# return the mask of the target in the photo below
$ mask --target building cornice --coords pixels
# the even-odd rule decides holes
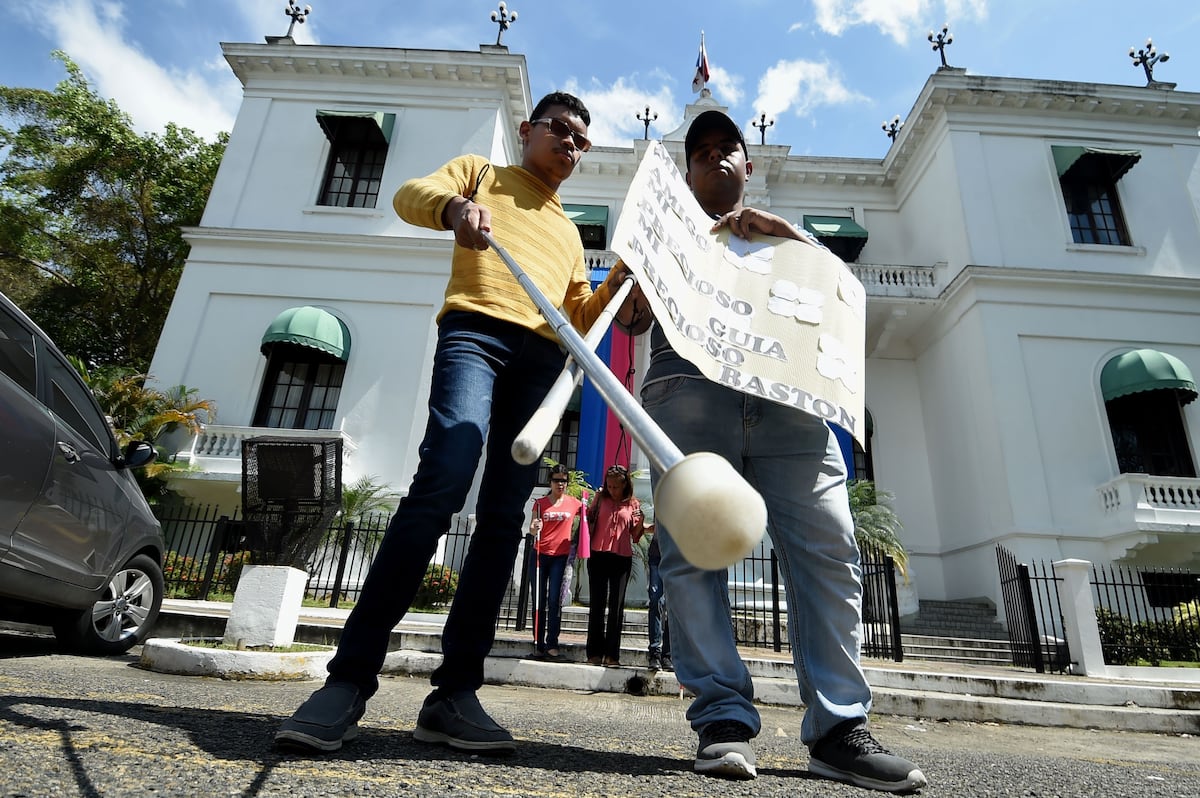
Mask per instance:
[[[506,47],[481,45],[480,52],[345,46],[308,45],[281,42],[272,44],[238,43],[222,43],[221,47],[227,62],[245,88],[257,80],[274,80],[282,76],[315,80],[338,80],[347,78],[384,84],[425,85],[435,89],[493,87],[506,98],[508,115],[515,121],[526,119],[532,108],[525,55],[509,53]]]
[[[1200,123],[1200,94],[1162,88],[1049,80],[971,75],[961,68],[940,69],[929,77],[899,133],[882,162],[887,184],[895,181],[931,133],[957,115],[977,117],[981,114],[1086,120],[1097,115],[1107,117],[1107,124],[1118,118],[1179,126],[1180,137],[1194,140]]]

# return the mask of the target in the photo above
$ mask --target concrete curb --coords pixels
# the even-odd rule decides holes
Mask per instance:
[[[139,666],[157,672],[183,675],[210,676],[234,680],[248,679],[274,681],[325,679],[327,662],[333,657],[333,651],[280,653],[198,647],[179,640],[163,638],[152,638],[143,643]],[[221,638],[205,638],[219,643]]]
[[[864,668],[874,693],[873,713],[921,718],[1181,734],[1200,734],[1200,688],[1176,684],[1121,681],[1035,674],[980,672],[948,673],[916,665],[874,666],[868,663]],[[590,692],[620,692],[638,695],[682,695],[673,672],[654,671],[632,664],[643,662],[646,652],[630,650],[622,657],[628,664],[610,669],[572,661],[550,663],[527,658],[531,647],[529,640],[499,637],[485,663],[485,682]],[[324,679],[330,653],[274,654],[188,647],[172,639],[152,638],[143,645],[142,667],[171,673],[217,676],[230,679]],[[394,629],[382,672],[391,675],[428,675],[442,662],[440,627],[437,617],[405,619],[404,628]],[[745,656],[760,704],[802,707],[790,659]],[[159,633],[192,637],[220,637],[226,619],[199,611],[182,612],[174,609],[160,620]],[[340,633],[339,611],[328,611],[327,617],[302,619],[295,640],[335,646]],[[567,645],[568,660],[581,654]]]

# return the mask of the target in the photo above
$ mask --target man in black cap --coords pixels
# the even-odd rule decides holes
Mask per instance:
[[[651,357],[641,393],[645,409],[684,454],[707,450],[722,455],[761,493],[768,509],[768,531],[781,566],[788,610],[788,631],[800,694],[806,708],[800,736],[810,753],[809,771],[821,776],[887,792],[911,792],[926,785],[926,777],[915,764],[884,749],[866,727],[872,696],[859,661],[862,592],[859,557],[847,495],[845,465],[833,432],[817,416],[712,382],[671,347],[659,324],[651,332]],[[673,658],[678,681],[696,695],[687,716],[700,737],[694,767],[699,773],[741,779],[756,777],[755,756],[749,742],[761,730],[751,677],[736,648],[729,613],[726,571],[699,570],[684,558],[661,520],[657,529],[665,594],[671,597],[669,605]],[[780,216],[743,206],[744,189],[753,169],[741,130],[725,113],[711,109],[696,117],[685,136],[686,180],[703,209],[714,219],[713,232],[725,226],[742,238],[765,235],[819,244]],[[645,331],[650,319],[618,314],[633,332]],[[654,485],[662,475],[652,468]]]

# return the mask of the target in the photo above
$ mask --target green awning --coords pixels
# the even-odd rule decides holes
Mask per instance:
[[[375,144],[386,146],[390,144],[395,122],[395,113],[363,111],[325,110],[317,109],[316,120],[330,141],[335,142],[346,130],[348,125],[356,126],[364,132],[369,139],[373,139]]]
[[[351,342],[349,330],[342,321],[327,311],[311,306],[293,307],[279,314],[267,329],[262,339],[260,349],[265,356],[273,343],[287,343],[312,348],[330,355],[344,362],[348,359]]]
[[[867,239],[868,231],[859,225],[852,219],[848,217],[820,216],[804,215],[803,220],[803,225],[809,232],[818,237],[849,237]]]
[[[607,226],[609,210],[607,206],[572,204],[563,203],[563,208],[568,218],[578,225],[600,225]]]
[[[1110,359],[1102,369],[1100,380],[1103,399],[1107,401],[1135,393],[1154,390],[1179,390],[1182,405],[1186,404],[1197,398],[1197,388],[1191,372],[1183,362],[1174,356],[1151,349],[1141,349],[1128,352]]]
[[[1051,145],[1052,152],[1059,178],[1066,177],[1068,173],[1084,175],[1101,174],[1116,182],[1140,160],[1141,154],[1139,150],[1121,150],[1082,146],[1073,146]]]
[[[855,262],[868,239],[868,231],[849,217],[804,215],[802,221],[804,228],[819,239],[824,245],[846,262]]]

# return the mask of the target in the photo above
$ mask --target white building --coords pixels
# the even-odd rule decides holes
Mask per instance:
[[[1000,542],[1024,560],[1070,557],[1144,565],[1200,566],[1200,485],[1195,468],[1200,416],[1192,375],[1200,360],[1200,95],[1161,87],[1135,87],[988,77],[943,68],[930,76],[884,160],[793,156],[787,146],[749,144],[754,171],[747,202],[809,226],[853,264],[868,293],[867,398],[872,438],[856,465],[895,495],[916,588],[922,598],[990,598],[1001,606],[995,547]],[[180,441],[178,458],[197,467],[174,487],[198,501],[238,504],[240,440],[260,434],[341,436],[345,444],[345,482],[369,474],[402,489],[410,481],[424,424],[436,313],[449,272],[450,235],[410,226],[395,216],[389,200],[400,183],[463,153],[481,153],[502,164],[520,160],[517,127],[533,107],[524,57],[488,44],[473,52],[298,45],[281,43],[222,45],[226,59],[245,87],[244,100],[200,227],[187,231],[192,250],[150,370],[160,385],[185,384],[218,405],[218,418],[195,440]],[[614,259],[605,248],[646,142],[626,147],[595,147],[561,188],[601,269]],[[590,426],[587,398],[554,445],[560,459],[605,461],[604,422]],[[664,141],[682,167],[686,121],[716,102],[703,96]],[[634,467],[648,465],[635,448]]]

